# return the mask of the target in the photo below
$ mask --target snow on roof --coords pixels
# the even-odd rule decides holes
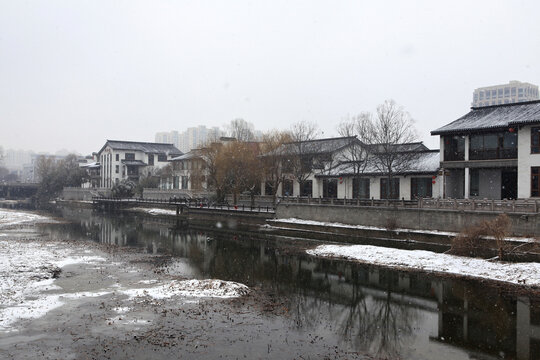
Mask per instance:
[[[493,129],[506,128],[517,125],[531,123],[540,123],[540,101],[531,101],[526,102],[500,105],[472,108],[469,113],[456,120],[451,123],[432,131],[430,135],[439,135]]]
[[[121,163],[125,165],[132,166],[146,166],[147,164],[140,160],[121,160]]]
[[[84,168],[88,168],[90,169],[99,168],[101,167],[99,162],[91,162],[93,163],[84,164],[79,167]]]
[[[437,173],[440,167],[440,150],[432,150],[430,151],[420,151],[408,165],[410,165],[405,169],[395,169],[396,175],[402,174],[406,174],[410,175],[415,174],[432,174]],[[327,174],[322,175],[325,176],[340,176],[355,175],[354,163],[346,162],[337,166]],[[381,176],[385,174],[379,170],[372,164],[367,164],[366,168],[361,173],[367,176]]]
[[[182,152],[176,148],[173,144],[154,143],[144,142],[121,141],[115,140],[107,140],[106,144],[103,147],[99,152],[103,151],[106,146],[110,146],[112,149],[121,150],[141,151],[146,153],[159,154],[177,155],[182,155]]]
[[[201,156],[200,151],[198,150],[191,150],[189,152],[177,157],[172,158],[170,161],[176,161],[189,160],[195,158],[200,158]]]
[[[331,153],[339,150],[349,145],[354,142],[359,142],[355,136],[350,137],[342,137],[319,139],[304,141],[285,143],[277,150],[274,152],[281,154],[285,153],[292,154],[297,153],[306,154],[316,154]]]

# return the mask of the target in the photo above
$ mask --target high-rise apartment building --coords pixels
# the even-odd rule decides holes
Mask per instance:
[[[174,131],[166,132],[158,132],[155,136],[155,142],[160,143],[167,143],[172,144],[177,148],[183,152],[186,153],[205,144],[206,142],[218,139],[225,134],[217,127],[208,128],[202,125],[197,127],[191,127],[183,132]]]
[[[490,86],[475,89],[473,93],[473,101],[471,105],[473,107],[478,107],[514,103],[530,101],[539,99],[539,89],[537,85],[516,81],[511,81],[507,84]]]

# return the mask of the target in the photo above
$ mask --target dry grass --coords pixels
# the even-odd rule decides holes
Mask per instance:
[[[390,217],[392,218],[387,218],[385,224],[385,228],[390,231],[397,229],[398,227],[397,221],[395,217]]]
[[[457,255],[475,257],[480,257],[485,256],[490,252],[491,248],[485,238],[490,237],[494,238],[496,242],[498,253],[498,257],[501,261],[506,257],[507,253],[511,252],[512,246],[505,239],[509,233],[511,225],[509,217],[505,214],[501,214],[492,221],[483,221],[468,227],[461,232],[458,236],[453,239],[452,244],[451,253]]]

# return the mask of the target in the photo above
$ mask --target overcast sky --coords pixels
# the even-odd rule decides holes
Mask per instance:
[[[260,130],[285,129],[297,121],[308,120],[318,123],[325,137],[336,135],[336,126],[345,116],[373,110],[386,99],[393,99],[407,110],[415,120],[420,137],[429,147],[438,148],[438,140],[428,133],[468,112],[474,88],[518,80],[540,84],[540,1],[448,1],[444,7],[439,1],[275,1],[222,1],[32,1],[0,0],[0,144],[3,148],[54,152],[63,148],[85,154],[100,150],[106,139],[153,141],[156,131],[180,130],[197,125],[222,126],[235,118],[244,118]]]

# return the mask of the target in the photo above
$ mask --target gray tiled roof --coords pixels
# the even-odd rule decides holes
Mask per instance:
[[[106,144],[103,147],[100,151],[101,152],[107,145],[116,150],[141,151],[146,153],[159,154],[165,154],[173,156],[177,156],[182,155],[182,152],[176,148],[173,144],[154,143],[144,142],[121,141],[115,140],[107,140]]]
[[[280,150],[275,152],[283,154],[284,153],[294,154],[299,152],[303,154],[316,154],[331,153],[341,149],[345,147],[353,142],[359,142],[356,137],[343,137],[320,139],[298,142],[286,143],[282,145]]]
[[[421,151],[414,158],[406,169],[396,169],[396,175],[405,174],[433,174],[437,173],[440,167],[440,150],[431,150],[429,151]],[[353,164],[347,163],[343,163],[332,170],[328,175],[333,176],[340,176],[355,175]],[[385,175],[372,164],[368,164],[362,173],[364,176],[380,176]]]
[[[540,123],[540,101],[527,102],[501,105],[474,108],[467,114],[447,125],[432,131],[430,135],[439,135],[484,130],[506,128],[517,125],[531,123]]]
[[[370,152],[377,153],[383,153],[390,149],[393,152],[404,152],[421,151],[425,151],[430,150],[421,142],[416,142],[412,143],[392,144],[387,145],[381,144],[373,144],[369,145]]]

